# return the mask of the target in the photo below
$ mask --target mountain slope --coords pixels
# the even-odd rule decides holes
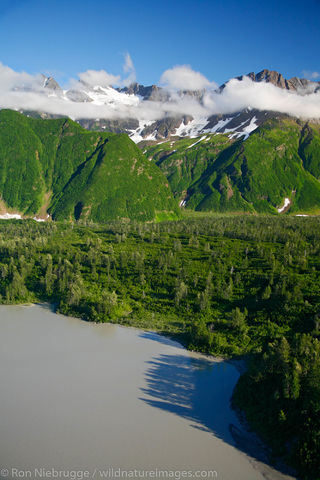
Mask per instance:
[[[174,194],[179,199],[180,203],[184,203],[188,188],[196,182],[199,181],[205,171],[210,167],[217,157],[219,153],[229,147],[233,142],[225,135],[204,135],[196,139],[190,138],[176,138],[164,143],[160,143],[156,145],[149,145],[142,142],[139,146],[143,149],[149,159],[154,161],[161,169],[168,179]]]
[[[242,211],[268,213],[287,212],[318,213],[320,209],[320,125],[302,122],[291,119],[270,119],[257,129],[245,140],[230,138],[226,135],[205,135],[196,139],[183,139],[153,146],[141,145],[149,158],[153,158],[168,178],[174,193],[185,206],[197,210],[231,211],[235,212]]]
[[[37,84],[29,103],[28,112],[31,116],[40,115],[45,118],[53,118],[67,114],[87,129],[101,131],[111,131],[117,133],[126,133],[137,143],[144,140],[162,141],[173,136],[196,136],[207,133],[228,133],[239,138],[246,135],[264,123],[267,119],[290,114],[299,116],[319,118],[319,111],[310,107],[310,95],[314,97],[315,102],[319,102],[320,83],[297,77],[286,79],[281,73],[265,69],[257,73],[253,72],[233,78],[216,89],[211,88],[199,90],[181,90],[159,87],[155,85],[145,86],[136,83],[124,88],[114,88],[109,85],[96,85],[80,80],[68,90],[64,90],[50,77],[43,77],[42,85]],[[302,96],[309,98],[307,110],[301,100]],[[13,88],[9,96],[22,93]],[[27,97],[31,92],[21,87]],[[36,111],[32,104],[43,106]],[[283,114],[270,110],[272,104],[274,110],[279,109]],[[26,101],[20,110],[26,112]],[[269,95],[277,99],[272,103]],[[276,91],[283,90],[279,96]],[[268,92],[264,93],[266,85]],[[280,100],[285,96],[285,101]],[[293,107],[298,104],[299,108]]]
[[[3,109],[0,113],[0,191],[2,199],[6,206],[27,215],[32,215],[47,210],[54,219],[87,219],[97,221],[104,221],[117,218],[125,218],[141,220],[154,220],[158,218],[174,218],[179,213],[165,178],[158,167],[148,161],[126,134],[117,135],[112,133],[88,132],[76,123],[68,119],[44,120],[28,118],[16,112]]]
[[[196,114],[173,115],[168,112],[162,118],[149,123],[143,118],[132,118],[112,120],[102,119],[89,121],[84,119],[79,120],[80,124],[91,129],[125,132],[137,143],[144,140],[160,141],[177,135],[194,137],[201,134],[210,133],[228,133],[239,138],[245,136],[270,118],[286,117],[287,115],[274,111],[251,109],[249,105],[245,109],[227,114],[217,113],[203,117]],[[110,101],[121,104],[136,105],[141,105],[145,102],[159,102],[159,105],[169,104],[186,100],[187,102],[194,101],[200,106],[206,106],[210,92],[205,89],[201,90],[190,90],[175,92],[171,92],[161,87],[154,85],[146,87],[135,83],[126,88],[113,90],[111,86],[106,89],[93,88],[79,82],[78,88],[89,101],[105,103]],[[313,81],[303,78],[294,77],[286,80],[280,72],[264,69],[258,73],[251,72],[246,75],[242,75],[234,78],[240,82],[248,78],[253,82],[271,84],[280,89],[287,90],[296,95],[306,95],[320,91],[320,82]],[[227,81],[217,89],[215,93],[222,93],[228,83]]]
[[[258,73],[250,72],[245,76],[249,78],[253,81],[258,83],[263,82],[270,83],[280,88],[291,91],[298,92],[301,94],[306,94],[315,92],[320,89],[320,82],[315,81],[311,81],[305,78],[293,77],[289,79],[284,78],[282,74],[276,71],[271,71],[267,69],[264,69]],[[243,75],[235,78],[238,80],[243,80],[244,76]],[[224,88],[226,84],[223,84],[220,88],[221,91]]]

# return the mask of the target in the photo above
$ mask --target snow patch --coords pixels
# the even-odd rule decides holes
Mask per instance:
[[[173,134],[173,136],[178,136],[183,137],[187,136],[191,138],[195,138],[200,135],[199,134],[204,128],[207,125],[208,121],[207,117],[197,117],[192,120],[186,124],[182,121],[180,125]]]
[[[252,131],[259,127],[256,123],[257,119],[255,116],[251,118],[249,125],[248,125],[241,130],[243,131],[239,131],[243,125],[244,125],[249,121],[247,120],[245,121],[236,127],[232,129],[226,129],[224,133],[233,132],[235,132],[229,136],[230,139],[234,138],[239,138],[242,136],[244,136],[243,140],[245,141],[248,138]]]
[[[1,215],[0,214],[0,219],[8,220],[13,219],[21,220],[22,219],[27,219],[31,217],[24,217],[24,218],[19,214],[11,214],[7,212]],[[42,218],[35,217],[32,219],[38,222],[45,222],[46,220]],[[47,215],[47,219],[51,216]]]
[[[282,213],[291,203],[291,202],[289,198],[285,198],[284,203],[284,205],[280,208],[276,210],[280,213]]]
[[[154,132],[153,133],[148,135],[148,136],[143,138],[143,140],[148,141],[156,141],[156,134],[157,132],[156,131]]]
[[[253,131],[257,128],[258,128],[258,125],[256,124],[257,118],[254,116],[251,120],[249,125],[243,129],[243,133],[245,134],[244,140],[246,140],[252,132]]]
[[[193,147],[194,146],[207,138],[206,135],[204,136],[202,136],[198,141],[187,147],[187,149],[189,149]]]
[[[220,130],[231,121],[234,117],[229,117],[224,120],[219,120],[214,127],[206,129],[203,130],[203,133],[215,133],[219,131],[217,130]]]
[[[246,120],[235,127],[233,128],[226,129],[225,128],[224,133],[234,132],[236,133],[232,136],[241,135],[242,133],[241,131],[241,133],[237,130],[240,130],[242,126],[246,124],[249,120],[248,119]]]
[[[148,121],[140,120],[139,122],[139,126],[138,128],[133,130],[129,130],[129,137],[136,143],[138,143],[144,140],[155,140],[155,132],[151,135],[145,138],[141,135],[142,132],[146,127],[151,125],[155,121]]]
[[[197,117],[185,124],[183,120],[180,125],[180,126],[175,129],[171,136],[196,138],[201,134],[220,133],[229,122],[235,118],[235,116],[231,116],[223,120],[219,120],[212,128],[205,128],[208,124],[208,117]],[[139,120],[139,128],[129,131],[129,136],[136,144],[144,140],[156,140],[157,131],[151,133],[148,137],[142,137],[142,132],[146,126],[150,126],[154,121]],[[239,136],[248,134],[258,126],[255,123],[256,117],[253,117],[250,124],[240,132],[239,129],[250,120],[247,120],[234,128],[227,129],[224,133],[231,132],[235,132],[235,136]],[[210,139],[205,137],[206,141]]]
[[[137,106],[140,102],[140,98],[135,95],[131,95],[118,91],[111,87],[94,86],[92,90],[82,90],[91,100],[94,105],[107,105],[114,109],[119,108],[119,104],[126,106]]]
[[[21,215],[17,214],[11,214],[6,212],[5,214],[1,215],[0,214],[0,219],[20,219],[22,218]]]

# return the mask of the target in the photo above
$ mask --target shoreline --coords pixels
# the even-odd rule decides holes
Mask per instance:
[[[241,430],[232,424],[229,424],[229,430],[234,442],[234,447],[242,453],[248,459],[255,469],[259,471],[266,480],[298,480],[298,478],[291,468],[282,462],[280,458],[275,458],[275,463],[270,460],[271,453],[270,448],[259,436],[255,431],[251,430],[250,426],[247,422],[244,411],[232,406],[230,397],[230,408],[234,411],[241,426]],[[238,372],[240,377],[247,369],[247,363],[245,357],[235,358],[227,358],[215,356],[194,350],[189,350],[185,344],[178,340],[174,334],[172,335],[155,330],[118,323],[108,322],[94,322],[86,320],[80,317],[76,317],[63,313],[57,312],[54,304],[47,302],[29,302],[31,303],[9,304],[1,304],[0,306],[32,307],[36,306],[49,309],[55,314],[76,319],[89,324],[99,325],[111,325],[128,329],[132,329],[140,332],[156,334],[167,339],[198,358],[204,358],[212,362],[226,362],[233,366]]]

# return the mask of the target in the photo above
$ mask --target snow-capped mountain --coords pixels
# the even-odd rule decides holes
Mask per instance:
[[[287,80],[278,72],[263,70],[257,74],[253,73],[230,80],[214,90],[172,91],[155,85],[145,86],[135,83],[123,88],[114,88],[110,86],[92,85],[80,80],[69,89],[63,90],[53,78],[43,76],[43,83],[36,92],[43,98],[47,97],[52,103],[46,107],[46,102],[42,101],[44,106],[37,109],[41,116],[50,118],[67,114],[87,129],[128,133],[134,142],[149,141],[161,141],[172,136],[182,136],[195,137],[207,133],[226,133],[232,138],[245,138],[268,118],[289,115],[298,116],[296,112],[304,98],[308,97],[308,106],[311,113],[306,115],[315,118],[312,108],[313,98],[320,99],[320,82],[313,82],[295,77]],[[19,108],[30,114],[31,109]]]
[[[270,71],[265,69],[260,72],[256,74],[253,72],[251,72],[245,76],[257,83],[264,82],[270,83],[280,88],[294,92],[297,92],[302,95],[314,93],[320,90],[320,82],[313,81],[303,78],[293,77],[290,79],[285,79],[282,74],[275,71]],[[242,81],[244,78],[244,76],[240,76],[235,79]],[[223,89],[227,84],[223,84],[219,89]]]

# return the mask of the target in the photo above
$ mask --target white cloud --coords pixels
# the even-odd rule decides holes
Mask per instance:
[[[120,75],[114,75],[110,74],[104,70],[88,70],[78,74],[81,81],[91,86],[100,85],[98,86],[106,87],[112,85],[120,85]]]
[[[134,65],[131,57],[129,53],[127,52],[124,57],[125,58],[125,62],[123,66],[123,70],[125,74],[128,74],[126,78],[122,81],[123,85],[128,86],[135,82],[136,82],[136,74]]]
[[[313,118],[320,118],[320,92],[302,96],[287,90],[279,88],[270,83],[261,82],[261,83],[254,82],[247,76],[241,81],[234,79],[230,80],[227,84],[221,95],[214,94],[211,98],[212,103],[211,108],[216,111],[220,111],[223,113],[230,113],[241,110],[249,106],[255,109],[277,111],[298,117]]]
[[[136,118],[139,120],[152,121],[168,116],[176,116],[188,114],[194,117],[207,117],[213,114],[222,113],[233,113],[248,107],[264,110],[273,110],[289,114],[293,116],[309,118],[320,118],[320,91],[302,96],[265,82],[257,83],[246,77],[242,81],[233,79],[227,83],[221,94],[211,88],[213,84],[198,72],[193,72],[188,66],[179,67],[178,75],[170,76],[168,69],[163,77],[168,79],[178,88],[191,89],[209,87],[200,100],[188,95],[181,97],[174,91],[168,101],[144,101],[139,97],[129,97],[122,93],[112,89],[107,91],[103,100],[96,101],[96,96],[89,102],[73,101],[63,96],[61,92],[51,91],[43,87],[43,77],[39,75],[33,75],[23,72],[16,72],[10,68],[0,63],[0,108],[8,108],[20,110],[32,110],[51,114],[69,116],[74,119],[87,118],[96,119]],[[106,86],[115,81],[123,85],[124,80],[103,70],[99,71],[89,70],[79,75],[79,79],[85,81],[91,85],[101,84]],[[135,73],[131,57],[127,54],[124,68],[127,75],[125,82]],[[77,80],[73,80],[79,87],[84,85]],[[170,70],[177,73],[177,66]],[[187,74],[181,76],[181,71]],[[182,86],[181,79],[185,79]]]
[[[210,82],[204,75],[199,72],[194,71],[189,65],[178,65],[174,67],[165,71],[161,76],[160,83],[169,89],[184,90],[201,90],[205,88],[215,88],[218,86],[215,84]]]
[[[125,73],[130,73],[135,70],[132,59],[129,53],[127,51],[125,55],[124,54],[125,60],[125,62],[123,66],[123,69]]]
[[[316,80],[320,78],[320,72],[316,71],[303,70],[302,73],[304,77],[310,80]]]
[[[303,70],[302,73],[304,78],[306,78],[310,80],[318,80],[316,79],[320,78],[320,72],[316,71]]]
[[[3,91],[22,88],[30,88],[32,87],[37,89],[41,87],[43,83],[43,77],[40,75],[34,75],[34,76],[24,72],[17,72],[13,70],[9,67],[4,65],[0,62],[0,90]]]

